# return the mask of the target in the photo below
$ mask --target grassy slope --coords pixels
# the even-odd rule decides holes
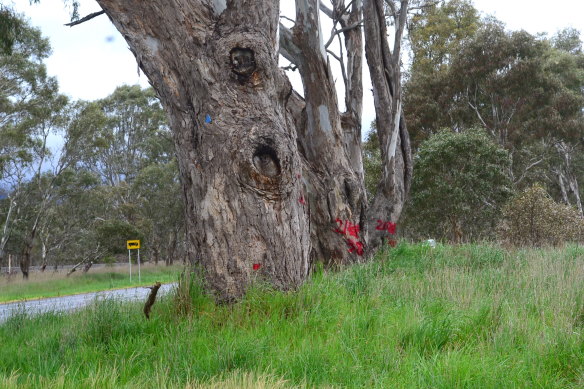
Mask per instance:
[[[523,251],[510,253],[491,246],[438,247],[435,251],[426,247],[402,245],[371,263],[357,266],[335,274],[318,273],[296,293],[269,292],[258,286],[241,302],[233,306],[215,306],[193,283],[189,298],[166,299],[154,306],[152,320],[144,320],[139,306],[106,301],[70,316],[48,315],[33,319],[17,315],[0,328],[0,388],[43,387],[155,388],[162,387],[284,387],[288,386],[410,388],[576,388],[584,385],[584,252],[583,248],[569,247],[560,251]]]
[[[64,273],[55,273],[48,271],[44,273],[31,273],[30,281],[23,281],[18,274],[9,280],[5,278],[0,278],[0,302],[59,296],[135,286],[152,285],[156,280],[164,283],[176,281],[181,268],[180,266],[152,266],[148,265],[142,267],[141,276],[141,283],[138,282],[137,268],[133,269],[133,277],[130,283],[128,270],[124,268],[103,268],[90,270],[86,275],[80,272],[74,273],[68,278]]]

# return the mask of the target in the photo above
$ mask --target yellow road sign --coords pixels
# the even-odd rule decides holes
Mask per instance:
[[[140,249],[140,240],[127,240],[127,249],[129,250],[136,249]]]

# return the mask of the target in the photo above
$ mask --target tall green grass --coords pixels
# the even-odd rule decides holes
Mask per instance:
[[[176,294],[163,299],[154,306],[151,320],[145,320],[139,305],[108,301],[96,302],[91,308],[69,315],[52,314],[31,318],[18,314],[0,327],[0,387],[64,388],[260,387],[490,388],[579,388],[584,386],[584,249],[573,245],[560,250],[535,250],[509,251],[489,245],[439,246],[435,250],[423,245],[402,245],[379,255],[374,261],[335,273],[318,270],[309,282],[294,292],[277,292],[259,283],[237,304],[216,306],[194,279],[184,280]]]
[[[128,287],[150,285],[157,281],[165,283],[176,281],[178,275],[183,268],[179,266],[162,266],[146,265],[141,268],[141,283],[138,279],[137,269],[134,265],[132,280],[130,280],[128,270],[124,268],[103,268],[91,270],[87,273],[77,272],[68,277],[62,272],[56,273],[49,271],[42,273],[32,273],[28,281],[23,280],[19,275],[14,275],[9,278],[4,277],[0,278],[0,303],[4,302],[38,298],[51,297]]]

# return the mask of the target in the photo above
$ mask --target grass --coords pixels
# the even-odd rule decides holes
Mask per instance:
[[[93,269],[84,274],[80,271],[72,274],[70,277],[66,277],[66,273],[47,271],[42,273],[32,272],[28,281],[24,281],[19,274],[9,277],[0,277],[0,303],[5,302],[66,295],[137,286],[151,285],[157,281],[164,282],[175,282],[182,268],[181,266],[165,266],[143,265],[141,269],[141,282],[138,282],[137,267],[133,268],[132,282],[126,267],[109,267]]]
[[[396,249],[379,255],[374,261],[335,273],[320,270],[296,292],[278,292],[261,285],[254,287],[241,302],[230,306],[218,306],[205,296],[197,282],[183,282],[176,295],[164,298],[154,306],[151,320],[145,320],[141,314],[141,306],[110,301],[97,302],[90,308],[70,315],[50,314],[32,318],[18,314],[0,327],[0,388],[280,388],[297,387],[454,388],[582,388],[584,384],[584,248],[570,246],[560,250],[509,251],[490,245],[440,246],[434,249],[421,245],[400,245]]]

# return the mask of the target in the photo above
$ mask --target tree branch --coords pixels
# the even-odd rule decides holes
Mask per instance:
[[[401,54],[401,45],[403,37],[403,34],[407,20],[407,12],[408,8],[409,0],[402,0],[399,13],[399,19],[395,21],[396,29],[394,42],[393,53],[393,62],[399,66],[399,61]]]
[[[280,15],[280,17],[279,15],[280,19],[283,19],[291,22],[295,24],[295,20],[284,15]]]
[[[298,65],[298,63],[301,58],[301,50],[294,44],[293,40],[293,36],[291,30],[286,27],[281,23],[279,25],[280,34],[279,32],[279,43],[280,49],[279,51],[281,55],[294,65]]]
[[[332,10],[325,5],[321,2],[319,6],[320,10],[321,11],[330,18],[333,19],[333,10]]]
[[[102,10],[94,13],[92,13],[86,16],[85,17],[70,23],[65,24],[65,26],[67,26],[72,27],[83,23],[92,19],[105,13],[106,12]]]
[[[363,25],[363,21],[362,19],[357,22],[349,26],[345,27],[342,28],[338,30],[334,27],[330,37],[326,44],[325,43],[325,48],[328,48],[333,41],[335,37],[336,36],[342,33],[350,31],[356,28],[364,26]]]
[[[436,1],[432,2],[428,2],[418,6],[410,7],[408,8],[408,12],[419,10],[421,10],[435,6],[439,4],[441,2],[439,1]]]
[[[522,175],[518,180],[514,182],[514,185],[517,185],[526,177],[529,170],[543,162],[544,159],[542,158],[532,163],[524,169],[524,171]]]
[[[398,13],[394,3],[393,4],[393,0],[385,0],[385,2],[389,7],[391,11],[391,15],[394,19],[397,18]]]

